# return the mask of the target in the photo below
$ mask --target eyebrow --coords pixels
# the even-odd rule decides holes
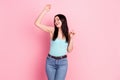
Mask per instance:
[[[57,20],[59,20],[59,18],[54,19]]]

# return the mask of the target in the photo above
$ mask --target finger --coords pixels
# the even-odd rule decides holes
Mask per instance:
[[[76,33],[72,32],[73,35],[76,35],[74,34]]]
[[[75,34],[75,32],[70,32],[73,34]]]

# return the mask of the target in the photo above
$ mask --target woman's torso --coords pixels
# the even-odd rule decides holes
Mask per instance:
[[[68,43],[66,41],[65,37],[62,38],[62,34],[60,33],[58,33],[58,38],[57,36],[56,40],[53,41],[52,39],[53,37],[53,33],[50,33],[50,49],[49,54],[53,55],[54,56],[62,56],[67,54],[67,49]]]

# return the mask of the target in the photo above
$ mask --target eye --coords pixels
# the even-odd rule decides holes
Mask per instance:
[[[56,21],[58,21],[58,18],[56,18]]]
[[[57,19],[57,21],[60,21],[60,19]]]

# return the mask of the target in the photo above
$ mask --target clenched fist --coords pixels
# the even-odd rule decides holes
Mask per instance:
[[[51,8],[51,5],[49,4],[47,4],[44,9],[45,10],[48,12]]]

